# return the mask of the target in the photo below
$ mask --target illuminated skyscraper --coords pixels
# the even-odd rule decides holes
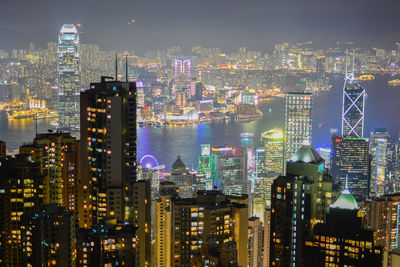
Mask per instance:
[[[79,132],[80,126],[80,118],[79,114],[80,108],[79,99],[80,101],[81,81],[80,48],[79,37],[76,27],[72,24],[64,24],[61,29],[58,42],[58,66],[57,70],[58,76],[58,96],[59,96],[57,108],[58,112],[58,120],[59,128],[63,130],[73,131]]]
[[[370,169],[370,159],[367,139],[361,138],[344,137],[340,135],[332,135],[331,140],[331,166],[330,173],[335,181],[341,183],[342,189],[344,188],[348,179],[348,187],[358,202],[362,200],[368,195],[368,189]]]
[[[343,89],[343,98],[342,121],[342,136],[348,136],[362,138],[364,129],[364,118],[365,100],[365,96],[366,92],[364,88],[356,82],[353,73],[346,73],[345,83]]]
[[[285,160],[289,160],[303,144],[311,144],[312,132],[312,93],[286,93],[286,103],[285,126],[285,135],[286,139],[285,156]]]
[[[202,144],[201,146],[201,150],[199,160],[199,164],[198,171],[204,175],[202,185],[200,185],[200,189],[207,190],[212,190],[215,185],[216,187],[216,168],[215,164],[216,164],[215,154],[211,154],[211,145],[209,144]]]
[[[370,193],[377,196],[394,192],[395,174],[395,145],[389,133],[384,129],[379,128],[370,134],[369,143],[369,152],[371,156],[371,172]]]
[[[81,185],[85,190],[84,195],[89,198],[87,205],[92,205],[91,216],[94,225],[101,219],[107,217],[114,217],[124,221],[129,221],[133,205],[133,185],[136,180],[136,144],[137,140],[136,133],[136,84],[132,82],[105,81],[106,77],[102,77],[101,83],[92,83],[90,89],[81,93],[81,123],[82,129],[81,133],[82,147],[81,159],[82,165]]]
[[[189,59],[175,59],[174,68],[175,86],[175,90],[174,94],[177,92],[185,91],[190,88],[191,72],[191,60]]]
[[[247,168],[247,158],[246,151],[240,148],[227,146],[228,147],[212,147],[211,152],[215,155],[216,163],[216,183],[218,187],[222,190],[224,194],[229,195],[239,195],[248,193]]]
[[[282,129],[278,128],[273,129],[269,130],[262,133],[261,137],[265,150],[265,177],[262,184],[262,189],[264,200],[265,205],[270,206],[271,196],[271,186],[274,179],[283,174],[284,168],[284,138]],[[262,210],[264,211],[264,206]]]
[[[313,225],[318,222],[324,221],[326,215],[332,202],[332,178],[328,175],[324,165],[324,161],[312,146],[302,146],[287,163],[287,172],[286,176],[281,176],[274,180],[272,187],[271,206],[271,218],[270,233],[271,239],[270,246],[270,260],[271,266],[302,266],[304,242]]]
[[[316,63],[316,78],[320,80],[324,79],[325,78],[326,60],[326,56],[322,55],[321,56],[317,56]]]

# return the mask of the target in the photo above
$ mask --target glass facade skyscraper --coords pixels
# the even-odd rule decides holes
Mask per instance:
[[[342,136],[348,136],[362,138],[364,129],[364,120],[365,98],[365,89],[355,81],[353,73],[347,73],[344,85],[343,92],[343,98],[342,121]]]
[[[58,42],[58,66],[57,70],[58,74],[58,101],[57,105],[58,115],[58,124],[60,129],[75,132],[79,132],[80,126],[79,113],[80,107],[79,100],[80,98],[81,82],[80,47],[79,36],[75,25],[71,24],[64,24],[61,29]]]
[[[343,190],[346,184],[346,179],[348,184],[348,188],[355,198],[359,201],[363,200],[368,194],[368,185],[370,170],[370,166],[369,145],[366,139],[360,138],[345,137],[340,135],[332,135],[331,140],[331,171],[330,173],[336,182],[340,182]]]
[[[312,124],[312,93],[302,93],[296,92],[294,93],[287,93],[286,98],[285,130],[286,143],[285,154],[285,159],[287,160],[291,158],[303,144],[311,144]]]

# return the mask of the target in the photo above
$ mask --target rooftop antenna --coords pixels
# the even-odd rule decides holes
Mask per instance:
[[[116,53],[115,62],[115,81],[118,81],[118,53]]]
[[[128,54],[126,54],[126,67],[125,65],[126,69],[126,82],[130,81],[129,80],[128,75]]]
[[[352,59],[352,71],[354,74],[354,59],[355,55],[354,57],[354,52],[353,50]]]
[[[345,73],[347,74],[348,73],[347,68],[347,59],[348,53],[346,49],[345,63]]]

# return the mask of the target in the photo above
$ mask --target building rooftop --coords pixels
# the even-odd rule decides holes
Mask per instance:
[[[77,34],[77,30],[74,24],[64,24],[61,29],[60,33],[70,33]]]
[[[345,209],[350,210],[358,210],[359,208],[358,204],[354,197],[347,188],[346,188],[335,202],[335,203],[331,205],[331,208]]]
[[[290,161],[295,162],[314,163],[320,163],[324,161],[324,160],[318,153],[311,145],[303,145],[292,157],[290,160]]]

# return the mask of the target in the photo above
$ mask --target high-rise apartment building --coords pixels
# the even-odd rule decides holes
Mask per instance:
[[[57,69],[58,79],[58,101],[57,105],[59,129],[66,130],[79,133],[80,125],[80,118],[79,114],[80,108],[79,99],[80,101],[81,81],[80,48],[79,35],[74,24],[64,24],[61,29],[58,42],[58,65]]]
[[[362,204],[362,209],[365,215],[364,222],[366,228],[374,231],[374,239],[378,245],[382,246],[385,253],[399,248],[400,237],[399,233],[400,223],[400,194],[395,194],[391,195],[386,195],[365,200]]]
[[[163,220],[160,218],[157,224],[160,228],[156,230],[156,236],[157,252],[162,256],[157,266],[204,266],[221,263],[229,259],[228,263],[247,267],[248,259],[248,219],[247,196],[230,197],[225,195],[220,191],[198,191],[196,198],[183,199],[175,198],[176,194],[176,190],[172,186],[167,187],[163,185],[165,191],[168,187],[171,192],[163,191],[157,204],[157,209],[160,210]]]
[[[312,93],[287,93],[286,96],[285,129],[285,160],[289,160],[303,144],[311,144],[312,132]]]
[[[39,164],[31,161],[31,157],[27,155],[17,155],[16,158],[5,158],[0,160],[0,250],[0,266],[23,266],[22,260],[21,249],[22,240],[21,239],[21,228],[20,221],[23,214],[31,212],[39,206],[43,204],[43,181]]]
[[[156,267],[165,267],[172,266],[172,251],[171,242],[172,238],[171,234],[172,220],[171,207],[173,198],[179,198],[178,192],[178,188],[171,182],[165,181],[160,183],[159,197],[156,200],[155,207],[157,216],[155,218],[155,225],[154,229],[155,241],[155,255],[158,255],[155,260],[156,260]]]
[[[346,73],[345,81],[343,89],[343,97],[342,120],[342,135],[347,136],[359,138],[363,138],[364,126],[364,122],[365,100],[366,92],[364,88],[356,82],[353,73]]]
[[[136,148],[137,144],[136,129],[136,107],[135,82],[105,81],[106,77],[102,77],[101,83],[92,83],[89,89],[81,93],[81,138],[82,142],[81,165],[83,170],[81,176],[82,195],[83,201],[82,207],[78,207],[79,212],[84,212],[88,207],[91,214],[83,223],[89,225],[90,218],[95,225],[101,218],[113,217],[126,222],[131,214],[134,202],[133,185],[136,180]]]
[[[54,203],[65,207],[72,211],[76,211],[78,202],[77,195],[77,187],[79,172],[80,157],[79,142],[68,133],[57,132],[51,133],[37,134],[32,143],[21,146],[19,150],[20,154],[26,154],[31,155],[32,160],[39,163],[43,177],[43,182],[44,204],[49,204]]]
[[[101,266],[139,266],[137,248],[139,240],[137,233],[137,228],[128,223],[123,223],[119,222],[115,219],[110,219],[106,220],[100,220],[100,222],[92,227],[92,229],[86,229],[80,228],[77,232],[77,265],[82,267]]]
[[[23,266],[51,266],[72,267],[77,266],[76,230],[77,218],[76,213],[56,204],[43,206],[28,214],[24,214],[21,219],[22,252]]]
[[[343,190],[347,182],[349,189],[357,200],[360,201],[367,197],[368,193],[370,166],[369,145],[366,139],[362,138],[346,137],[339,135],[332,135],[331,140],[331,168],[330,173],[335,181],[336,182],[340,182]]]
[[[248,264],[249,267],[257,267],[262,266],[263,262],[263,237],[262,224],[260,218],[256,217],[252,217],[248,219],[248,247],[249,251],[248,256],[249,257]]]
[[[324,165],[324,161],[318,154],[312,146],[302,146],[287,164],[287,172],[286,176],[281,176],[274,180],[272,187],[270,237],[271,235],[270,250],[270,264],[273,266],[303,266],[302,263],[304,255],[304,243],[313,226],[317,223],[324,221],[327,212],[332,202],[332,178],[328,175]]]

